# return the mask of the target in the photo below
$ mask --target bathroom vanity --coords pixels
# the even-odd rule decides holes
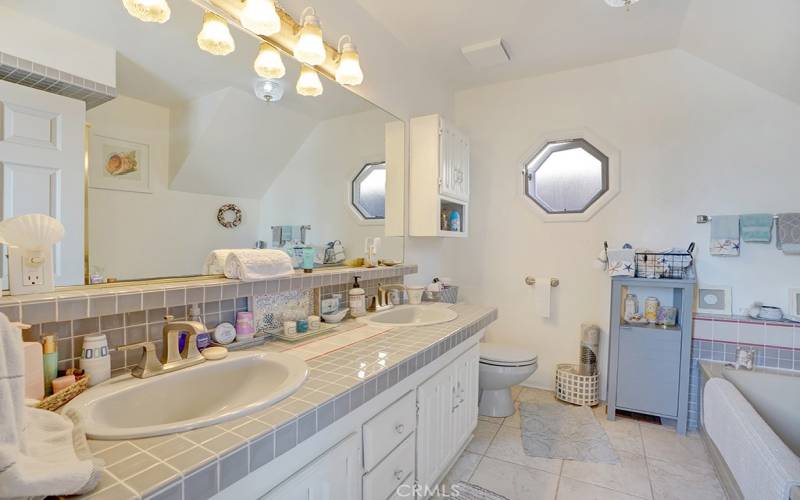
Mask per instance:
[[[109,463],[107,470],[114,485],[102,484],[102,491],[117,498],[196,498],[349,499],[423,498],[441,480],[470,440],[478,418],[478,343],[484,328],[496,318],[496,309],[460,304],[451,306],[431,305],[423,307],[446,308],[458,317],[437,325],[390,327],[351,322],[341,325],[342,332],[283,351],[305,359],[310,371],[305,383],[292,396],[262,411],[206,427],[170,435],[119,441],[89,441],[96,455]],[[147,462],[148,471],[122,479],[128,457],[137,457]],[[277,343],[267,344],[257,349],[275,352]]]

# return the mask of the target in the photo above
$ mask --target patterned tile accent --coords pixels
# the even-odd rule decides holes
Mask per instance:
[[[696,430],[699,422],[700,374],[699,360],[734,362],[737,347],[742,346],[755,350],[755,366],[800,371],[800,324],[783,321],[776,322],[757,320],[748,317],[736,316],[719,316],[699,315],[694,318],[694,328],[691,357],[689,396],[689,430]]]
[[[87,110],[96,107],[117,97],[117,89],[94,81],[76,76],[54,68],[41,65],[28,60],[0,52],[0,79],[13,83],[56,94],[85,101]]]
[[[183,498],[209,498],[235,480],[288,452],[297,445],[426,366],[478,333],[497,318],[497,309],[460,304],[451,306],[460,316],[451,322],[427,327],[382,329],[363,325],[345,333],[353,342],[344,346],[331,345],[319,354],[308,353],[309,377],[295,394],[266,410],[222,424],[173,435],[126,441],[89,441],[94,455],[105,459],[108,466],[107,476],[100,489],[90,494],[102,496],[113,491],[115,498],[166,498],[183,488]],[[271,342],[258,349],[285,350],[286,344]],[[143,465],[131,475],[131,459]],[[328,339],[308,343],[305,347],[332,341]]]

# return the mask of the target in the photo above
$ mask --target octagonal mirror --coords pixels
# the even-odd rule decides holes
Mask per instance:
[[[583,213],[609,189],[609,158],[589,142],[581,138],[571,140],[548,142],[525,164],[526,179],[525,188],[526,195],[549,214],[576,214]]]

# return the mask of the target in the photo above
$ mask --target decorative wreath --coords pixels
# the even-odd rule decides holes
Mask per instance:
[[[234,228],[240,225],[242,221],[242,211],[236,204],[225,204],[218,209],[217,220],[220,225],[226,228]]]

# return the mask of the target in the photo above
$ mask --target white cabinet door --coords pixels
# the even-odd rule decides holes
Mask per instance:
[[[452,420],[454,388],[453,380],[454,368],[451,364],[418,387],[417,392],[418,414],[417,422],[416,467],[418,484],[423,487],[432,487],[448,465],[454,453],[453,444]]]
[[[475,346],[462,355],[454,362],[455,374],[454,380],[455,386],[454,390],[455,400],[452,425],[453,433],[453,444],[457,452],[470,437],[477,424],[478,410],[478,383],[479,347]]]
[[[469,142],[466,136],[442,119],[440,131],[439,155],[440,177],[439,182],[441,195],[460,201],[469,201]]]
[[[354,433],[296,473],[267,494],[263,499],[268,500],[324,500],[361,499],[361,477],[359,436]]]
[[[10,83],[0,80],[0,167],[2,171],[2,219],[30,213],[42,213],[60,220],[66,228],[65,238],[54,248],[55,276],[57,285],[75,285],[84,283],[84,146],[85,102]],[[4,288],[7,287],[6,259],[2,258]]]

